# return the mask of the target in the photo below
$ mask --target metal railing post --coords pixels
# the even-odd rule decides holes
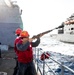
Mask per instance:
[[[44,55],[43,66],[43,75],[45,75],[45,53],[44,51]]]
[[[63,62],[61,62],[61,75],[64,75],[64,67],[62,66],[63,64]]]
[[[39,54],[39,49],[38,47],[36,54],[37,52],[37,59],[38,57],[37,62],[37,73],[38,71],[38,66]]]
[[[36,62],[37,55],[36,50],[36,46],[35,49],[35,55],[34,53],[35,59],[35,64]]]

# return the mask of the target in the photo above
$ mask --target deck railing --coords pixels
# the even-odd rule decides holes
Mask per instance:
[[[38,73],[39,71],[40,75],[64,75],[65,70],[67,70],[68,73],[67,75],[74,75],[74,70],[63,64],[63,62],[60,62],[56,60],[54,58],[50,56],[49,59],[46,60],[43,60],[44,61],[40,60],[40,57],[42,52],[45,53],[45,52],[43,52],[41,48],[36,48],[34,49],[35,51],[34,51],[34,59],[35,59],[36,67]],[[56,63],[57,65],[60,66],[59,72],[57,73],[50,67],[51,66],[49,62],[51,62],[51,63],[53,62]],[[47,60],[49,60],[48,62]],[[54,68],[55,68],[55,65]],[[52,60],[50,61],[50,60]],[[51,62],[51,61],[53,61]],[[43,66],[41,67],[41,66]],[[46,67],[48,67],[46,68]],[[48,69],[47,69],[48,68]],[[46,69],[47,69],[47,70]],[[69,71],[69,72],[68,71]]]

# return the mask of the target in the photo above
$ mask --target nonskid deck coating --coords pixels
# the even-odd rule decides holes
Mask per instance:
[[[0,72],[4,72],[8,74],[6,75],[13,75],[14,68],[16,64],[16,62],[14,58],[15,57],[15,53],[13,48],[11,49],[10,49],[7,51],[3,51],[1,54],[2,58],[0,58]]]

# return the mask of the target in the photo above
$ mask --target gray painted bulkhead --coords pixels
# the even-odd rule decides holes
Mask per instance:
[[[9,7],[3,2],[1,3],[2,0],[0,2],[0,41],[2,45],[7,45],[13,47],[14,47],[14,42],[16,35],[15,36],[15,31],[16,29],[22,27],[20,28],[24,28],[21,26],[23,25],[20,12],[19,7],[16,5],[11,6],[13,7]]]

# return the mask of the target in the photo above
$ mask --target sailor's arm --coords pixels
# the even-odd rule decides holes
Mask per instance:
[[[27,49],[30,44],[30,43],[26,38],[21,40],[16,44],[16,46],[19,51],[23,51]]]

